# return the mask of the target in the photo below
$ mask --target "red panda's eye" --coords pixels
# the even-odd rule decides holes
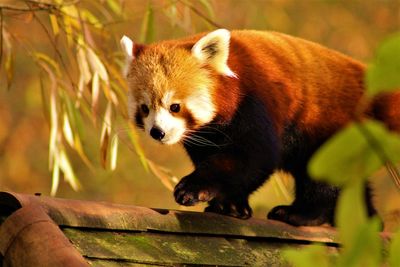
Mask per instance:
[[[149,108],[146,106],[148,105],[142,104],[141,107],[142,112],[147,115],[149,112]]]
[[[170,107],[170,111],[176,113],[180,111],[180,105],[178,104],[172,104]]]

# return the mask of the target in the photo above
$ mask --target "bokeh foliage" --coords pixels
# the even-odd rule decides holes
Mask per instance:
[[[71,0],[59,1],[7,0],[0,3],[1,52],[0,93],[0,183],[1,189],[25,192],[51,192],[63,197],[84,198],[167,208],[178,208],[166,187],[171,188],[178,178],[191,171],[191,165],[179,147],[161,147],[147,140],[127,122],[125,93],[126,85],[120,71],[124,60],[119,48],[119,38],[125,34],[137,41],[147,43],[164,39],[175,38],[219,27],[231,29],[242,28],[277,30],[315,41],[364,61],[373,62],[368,72],[369,88],[371,95],[383,89],[394,89],[397,68],[399,61],[394,61],[391,52],[397,49],[396,36],[377,50],[379,42],[400,28],[400,6],[397,0],[379,1],[306,1],[284,0],[267,1],[209,0],[155,0],[151,1],[127,0]],[[367,258],[373,265],[380,261],[380,249],[382,245],[377,239],[377,220],[366,220],[359,183],[383,163],[362,137],[355,123],[342,140],[346,147],[333,146],[339,153],[351,157],[344,161],[335,154],[334,159],[345,168],[354,171],[339,173],[340,169],[321,169],[322,173],[332,173],[335,177],[320,175],[337,184],[346,185],[341,198],[339,222],[341,235],[345,237],[347,246],[340,260],[326,256],[325,247],[313,247],[306,251],[291,256],[298,266],[311,266],[303,263],[339,264],[343,266],[358,265],[351,260]],[[267,210],[277,204],[291,201],[291,178],[276,177],[253,197],[252,203],[256,216],[264,217]],[[379,208],[384,216],[398,207],[399,198],[392,182],[383,171],[377,172],[380,186],[377,191]],[[388,148],[387,155],[398,156],[390,152],[398,143],[376,121],[361,124]],[[391,267],[398,261],[400,237],[398,233],[389,247]],[[348,181],[360,170],[366,173],[347,185]],[[61,181],[63,177],[74,189],[83,188],[79,193]],[[367,170],[362,169],[366,162],[372,162]],[[351,147],[358,147],[358,153],[351,152]],[[320,163],[316,168],[323,168],[326,164]],[[376,49],[378,59],[372,59]],[[349,165],[354,161],[357,165]]]
[[[23,48],[40,71],[41,98],[50,129],[49,144],[49,168],[52,173],[51,195],[56,195],[61,175],[74,190],[79,190],[81,186],[71,161],[72,155],[78,155],[82,161],[90,169],[94,168],[84,148],[82,141],[88,119],[96,126],[100,126],[100,162],[103,167],[115,170],[117,163],[118,148],[120,141],[114,125],[117,117],[121,117],[124,129],[133,148],[138,155],[145,170],[151,170],[169,189],[173,188],[172,177],[161,167],[147,159],[138,140],[136,129],[127,121],[126,84],[121,71],[124,60],[118,49],[114,49],[110,52],[101,42],[118,40],[118,36],[107,30],[106,26],[125,18],[123,12],[125,2],[116,0],[96,1],[72,1],[65,0],[45,1],[25,0],[18,3],[11,2],[1,5],[1,34],[4,47],[1,51],[4,56],[4,68],[7,88],[10,89],[13,83],[15,70],[13,46],[20,41],[18,36],[14,34],[10,26],[7,12],[11,12],[9,16],[18,15],[27,16],[28,21],[37,23],[50,47],[49,51],[39,51],[28,43],[21,42]],[[140,42],[147,43],[154,41],[155,7],[166,14],[171,22],[185,28],[192,27],[191,12],[198,12],[197,16],[206,20],[207,25],[211,20],[201,13],[188,1],[167,1],[164,6],[156,7],[148,0],[141,24]],[[204,0],[199,3],[210,15],[212,10],[208,1]],[[186,12],[183,18],[179,17],[181,12]]]

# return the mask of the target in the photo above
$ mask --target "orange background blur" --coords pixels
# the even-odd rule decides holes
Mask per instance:
[[[210,1],[214,14],[213,21],[227,29],[251,29],[280,31],[317,42],[366,62],[370,61],[380,41],[390,34],[400,30],[400,2],[396,0],[311,1],[282,0],[270,1],[230,0],[214,0]],[[23,41],[23,44],[13,43],[16,58],[15,65],[15,79],[10,89],[7,90],[4,73],[0,77],[0,190],[8,190],[27,193],[41,192],[46,195],[50,192],[51,174],[48,168],[48,150],[49,128],[44,116],[40,91],[39,71],[29,57],[25,49],[27,45],[39,51],[51,51],[46,35],[36,22],[27,15],[18,15],[4,10],[4,21],[8,28]],[[117,169],[113,172],[102,169],[99,162],[99,150],[100,128],[89,124],[85,134],[84,145],[90,159],[94,162],[95,170],[91,171],[72,152],[73,165],[83,186],[81,191],[75,192],[65,183],[61,183],[57,196],[78,199],[100,200],[162,208],[179,208],[173,200],[172,193],[165,188],[157,177],[145,171],[134,151],[122,141],[120,146]],[[194,13],[185,14],[187,25],[179,25],[165,15],[163,8],[168,1],[150,1],[154,8],[155,21],[154,34],[156,40],[175,38],[210,29],[204,21]],[[115,37],[102,44],[112,53],[118,50],[118,38],[124,34],[137,41],[147,5],[147,1],[129,0],[124,3],[124,18],[106,26],[105,30],[113,33]],[[191,171],[192,167],[183,150],[177,146],[168,147],[159,145],[141,134],[141,141],[148,157],[157,163],[171,170],[172,174],[180,178]],[[284,202],[290,202],[292,189],[290,178],[273,179],[251,198],[257,217],[264,217],[267,211],[275,205]],[[399,207],[400,195],[389,178],[382,171],[374,181],[377,186],[376,195],[379,208],[384,215],[389,211]],[[191,1],[204,15],[209,16],[205,9],[195,1]],[[282,191],[279,182],[287,186],[288,192]],[[127,140],[122,128],[120,132],[123,140]]]

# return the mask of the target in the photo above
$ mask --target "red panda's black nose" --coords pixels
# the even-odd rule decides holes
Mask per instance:
[[[165,135],[165,132],[164,132],[160,129],[156,127],[153,127],[150,131],[150,135],[156,140],[161,141]]]

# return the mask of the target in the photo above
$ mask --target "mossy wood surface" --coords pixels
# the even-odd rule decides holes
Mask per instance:
[[[307,246],[312,242],[317,242],[325,244],[330,247],[333,254],[337,251],[338,242],[335,229],[328,227],[294,227],[283,223],[265,219],[256,219],[242,220],[210,213],[161,210],[148,208],[97,202],[61,199],[4,192],[0,192],[0,216],[4,217],[5,221],[0,227],[2,231],[13,233],[14,226],[14,220],[22,225],[29,223],[25,219],[21,220],[17,217],[18,211],[40,209],[57,228],[61,229],[59,239],[69,240],[71,248],[67,255],[79,255],[92,266],[110,267],[125,266],[219,266],[287,266],[280,256],[284,247],[299,248]],[[34,251],[28,246],[32,243],[27,240],[23,249],[16,251],[22,255],[27,251]],[[7,256],[8,262],[17,262],[21,257]],[[31,257],[36,262],[42,262],[39,254]],[[35,238],[41,245],[40,240],[46,241],[38,234]],[[52,264],[51,267],[64,266],[65,262],[59,264]],[[14,243],[13,238],[9,242],[11,247]],[[48,255],[51,260],[59,258]],[[86,263],[72,266],[86,266]],[[19,235],[23,240],[26,235]],[[9,225],[11,230],[5,227]]]
[[[91,231],[68,228],[64,228],[63,232],[70,240],[82,255],[88,259],[93,261],[94,266],[117,266],[124,263],[141,263],[161,265],[175,265],[179,264],[198,265],[245,266],[285,266],[279,254],[283,247],[289,246],[289,244],[278,240],[273,240],[262,238],[255,238],[247,239],[218,236],[184,235],[167,235],[159,233],[97,231]],[[304,247],[304,244],[295,243],[290,245],[292,247]],[[111,265],[102,265],[101,260],[105,260]]]

